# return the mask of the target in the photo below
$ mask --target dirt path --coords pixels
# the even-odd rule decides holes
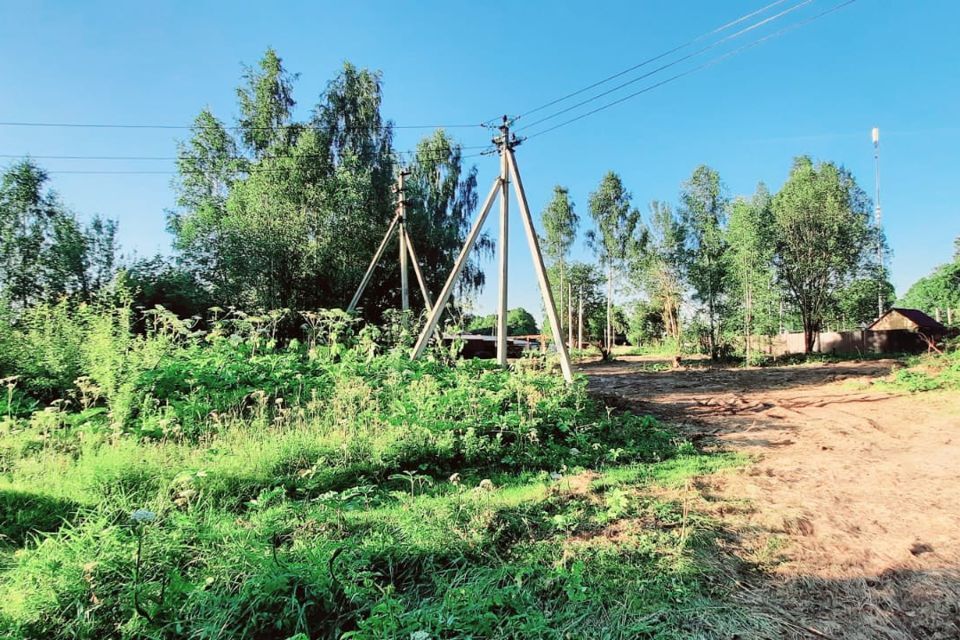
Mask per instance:
[[[911,395],[878,392],[870,388],[870,381],[890,372],[893,361],[881,361],[756,369],[692,368],[675,371],[650,372],[651,361],[625,357],[616,363],[587,365],[581,369],[590,376],[592,389],[614,404],[624,404],[681,425],[696,439],[755,456],[758,461],[739,472],[706,479],[701,489],[713,511],[729,531],[726,541],[730,551],[763,571],[741,572],[743,602],[786,624],[793,637],[870,638],[960,638],[960,394],[934,393]]]

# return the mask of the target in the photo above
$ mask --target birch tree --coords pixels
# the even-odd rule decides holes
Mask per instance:
[[[572,299],[567,291],[568,287],[565,279],[567,258],[576,237],[580,221],[566,187],[555,185],[552,198],[540,215],[545,234],[542,240],[543,251],[552,262],[559,275],[559,309],[562,325],[566,319],[568,331],[568,343],[573,344]],[[563,304],[566,300],[566,312]]]
[[[606,318],[604,334],[606,349],[605,357],[609,357],[614,341],[613,316],[613,299],[616,277],[623,269],[627,260],[642,242],[637,233],[640,229],[640,212],[631,206],[632,195],[627,192],[619,175],[611,171],[604,176],[597,189],[589,197],[589,210],[595,226],[587,234],[588,243],[593,249],[606,272],[607,278]]]

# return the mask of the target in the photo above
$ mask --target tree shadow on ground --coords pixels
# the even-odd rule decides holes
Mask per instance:
[[[71,521],[76,517],[81,505],[73,501],[41,494],[14,490],[0,490],[0,545],[5,546],[23,547],[32,535],[56,532],[65,523]]]
[[[960,638],[960,571],[955,567],[904,567],[890,567],[877,575],[833,577],[810,575],[756,574],[752,576],[739,575],[736,580],[740,587],[734,597],[736,602],[757,616],[766,618],[777,633],[755,637],[803,639],[822,638],[850,640],[909,640],[918,639],[943,640]]]

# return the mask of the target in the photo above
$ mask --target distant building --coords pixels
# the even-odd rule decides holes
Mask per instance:
[[[915,309],[897,308],[892,308],[866,328],[871,331],[892,331],[903,330],[915,333],[921,333],[927,336],[934,337],[944,336],[947,332],[947,328],[942,324],[921,311]]]

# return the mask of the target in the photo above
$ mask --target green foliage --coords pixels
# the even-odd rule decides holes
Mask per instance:
[[[679,216],[684,227],[689,263],[687,268],[688,278],[698,300],[705,305],[708,330],[708,348],[712,358],[719,356],[719,341],[728,269],[727,242],[723,232],[727,211],[728,200],[716,170],[701,164],[681,188]]]
[[[910,287],[898,303],[899,306],[918,309],[932,315],[936,309],[960,309],[960,258],[953,262],[936,268],[931,274],[920,279]],[[960,310],[955,314],[960,317]]]
[[[630,327],[638,340],[651,331],[642,326],[653,329],[659,324],[661,332],[667,335],[679,351],[682,332],[680,314],[686,282],[688,258],[686,243],[686,228],[681,220],[677,219],[668,204],[654,201],[650,205],[650,217],[645,230],[647,241],[641,251],[637,253],[631,265],[634,279],[649,296],[650,304],[642,310],[639,306]],[[660,316],[660,323],[654,323],[648,312],[650,308],[658,308]]]
[[[471,217],[478,204],[476,167],[463,167],[461,147],[444,131],[439,130],[418,143],[405,185],[408,203],[407,224],[429,291],[439,292],[460,251],[471,224]],[[485,276],[480,266],[482,258],[493,254],[494,241],[485,232],[480,234],[458,281],[461,294],[468,295],[481,289],[485,282]]]
[[[565,327],[564,338],[574,336],[576,332],[576,322],[571,319],[576,314],[573,284],[567,277],[567,260],[570,250],[576,239],[580,219],[570,198],[568,189],[556,184],[551,200],[541,213],[541,220],[545,234],[541,239],[541,245],[546,256],[551,260],[553,274],[550,279],[551,286],[558,313],[561,330]]]
[[[875,254],[876,243],[871,241],[872,233],[869,221],[870,205],[868,199],[848,171],[826,161],[816,165],[808,157],[798,157],[787,181],[772,203],[775,248],[774,259],[779,279],[786,289],[789,298],[801,314],[807,351],[811,349],[815,337],[829,308],[834,293]]]
[[[177,209],[168,220],[183,267],[221,306],[234,305],[244,309],[271,308],[315,308],[344,306],[359,282],[395,211],[393,125],[381,116],[382,80],[379,73],[346,64],[327,86],[307,122],[292,119],[294,75],[288,72],[275,51],[269,49],[256,67],[246,70],[238,95],[240,115],[236,139],[229,129],[206,110],[197,117],[190,140],[180,147]],[[475,169],[464,169],[460,147],[441,131],[419,143],[408,182],[409,222],[418,255],[432,291],[437,292],[465,237],[477,199]],[[399,306],[396,263],[385,263],[375,272],[359,311],[369,319],[381,320],[382,310]],[[468,293],[484,284],[479,259],[493,247],[485,235],[473,260],[467,265],[463,290]],[[244,158],[238,150],[246,150],[253,159]]]
[[[728,324],[738,329],[743,339],[746,361],[752,361],[750,337],[756,335],[772,335],[778,331],[778,315],[781,293],[777,286],[773,260],[774,243],[771,198],[764,184],[760,183],[755,194],[751,199],[737,198],[732,204],[726,232],[726,241],[729,248],[728,261],[728,284],[731,297],[729,302],[732,314]]]
[[[528,335],[540,333],[535,319],[526,309],[522,308],[509,309],[507,319],[507,335]],[[497,318],[496,313],[485,316],[473,318],[467,326],[467,331],[481,335],[494,335]]]
[[[836,292],[833,315],[838,323],[844,328],[857,328],[864,325],[868,325],[878,318],[878,287],[882,286],[882,295],[885,309],[893,308],[895,297],[894,287],[890,282],[884,279],[881,285],[875,277],[866,277],[853,280],[841,288]]]
[[[637,346],[642,345],[660,345],[666,336],[667,332],[663,322],[663,316],[662,309],[649,302],[639,301],[632,306],[628,321],[628,339],[631,345]]]
[[[909,361],[907,366],[896,371],[888,384],[894,388],[914,392],[945,390],[955,391],[960,390],[960,349],[955,343],[943,354],[931,354],[914,357]]]
[[[632,196],[625,188],[619,175],[611,171],[606,174],[595,192],[591,193],[589,199],[589,211],[596,227],[586,234],[589,242],[605,265],[618,266],[631,256],[636,247],[637,241],[636,232],[640,223],[640,214],[636,209],[631,207]]]
[[[407,345],[379,344],[376,330],[338,311],[303,313],[306,340],[282,345],[275,336],[286,314],[221,313],[205,333],[160,308],[148,311],[143,332],[135,335],[129,302],[117,308],[49,306],[34,323],[76,346],[68,359],[77,383],[63,392],[71,401],[35,411],[10,411],[0,418],[0,545],[12,553],[0,579],[0,636],[14,638],[215,638],[228,628],[232,637],[392,638],[397,637],[603,637],[624,631],[680,638],[691,619],[704,628],[724,622],[713,611],[712,594],[692,558],[708,539],[678,505],[648,496],[647,487],[661,478],[704,473],[710,463],[651,418],[609,412],[586,394],[584,380],[572,385],[530,363],[508,372],[483,361],[409,360]],[[8,383],[7,407],[18,390],[37,387],[24,377]],[[581,467],[597,470],[585,483],[574,478]]]
[[[632,196],[625,188],[619,175],[610,170],[603,178],[596,191],[589,195],[589,210],[595,227],[587,232],[587,241],[598,257],[607,274],[607,311],[604,332],[604,343],[607,353],[613,347],[615,335],[612,307],[617,273],[622,270],[628,260],[641,249],[645,241],[642,232],[641,217],[639,211],[631,205]]]
[[[579,217],[569,196],[569,190],[563,186],[555,185],[553,191],[553,197],[541,213],[541,219],[545,234],[542,243],[544,253],[554,262],[563,262],[575,240],[579,224]]]
[[[48,187],[49,175],[27,158],[14,164],[0,175],[0,294],[21,309],[41,301],[54,301],[64,295],[77,295],[87,301],[112,279],[116,260],[116,223],[95,216],[85,228]]]

